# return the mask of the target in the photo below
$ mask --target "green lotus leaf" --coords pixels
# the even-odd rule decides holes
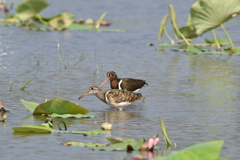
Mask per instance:
[[[70,13],[63,13],[58,16],[49,21],[49,24],[52,29],[62,30],[65,29],[70,26],[73,22],[73,15]]]
[[[105,134],[109,134],[109,132],[101,130],[84,131],[65,131],[55,130],[50,127],[52,126],[48,124],[50,123],[45,123],[41,124],[41,126],[29,125],[23,125],[18,127],[14,127],[12,128],[15,132],[22,133],[72,133],[77,134],[94,135]]]
[[[221,45],[223,45],[221,46],[225,45],[229,44],[229,41],[219,38],[217,38],[217,42]],[[205,42],[211,44],[216,44],[215,40],[213,39],[214,40],[205,39]]]
[[[192,22],[197,34],[200,35],[204,34],[204,33],[217,27],[231,19],[233,14],[236,14],[240,12],[240,1],[238,0],[197,0],[192,6],[190,11]]]
[[[164,30],[168,19],[168,15],[165,15],[161,22],[159,29],[158,37],[158,41],[161,41]]]
[[[219,156],[221,148],[224,142],[225,141],[222,140],[218,141],[211,141],[197,144],[187,148],[181,151],[173,152],[168,156],[166,157],[157,157],[151,160],[178,160],[176,159],[185,160],[206,160],[215,160],[219,159],[220,160]]]
[[[99,28],[94,28],[91,26],[79,24],[73,23],[68,27],[65,29],[74,30],[79,30],[90,31],[105,32],[125,32],[125,30],[123,29],[115,29],[109,28],[111,29]]]
[[[52,129],[48,127],[44,126],[27,125],[26,125],[21,125],[23,126],[15,127],[11,128],[16,132],[23,133],[51,133],[52,131]]]
[[[136,141],[133,139],[124,139],[116,137],[112,138],[106,138],[106,141],[107,139],[110,143],[114,144],[119,143],[133,143]]]
[[[33,113],[36,108],[39,104],[34,102],[29,102],[22,99],[20,99],[20,100],[25,107],[32,113]]]
[[[54,113],[48,116],[51,116],[49,117],[56,118],[93,118],[98,117],[94,115],[80,114],[58,114]]]
[[[70,131],[70,133],[79,134],[93,135],[106,134],[110,134],[111,132],[110,131],[98,130],[94,130],[90,131]],[[64,132],[66,131],[62,131],[60,132]],[[69,132],[68,130],[67,132]]]
[[[144,143],[145,141],[145,139],[143,138],[138,142],[134,141],[136,140],[130,139],[126,139],[121,142],[123,143],[119,142],[121,141],[121,138],[112,138],[111,141],[108,137],[107,140],[110,140],[112,144],[112,142],[114,143],[110,146],[100,147],[89,147],[94,150],[111,151],[134,151],[132,150],[138,151]]]
[[[105,146],[108,144],[94,143],[90,142],[90,143],[74,142],[64,142],[61,144],[68,146],[74,146],[89,147],[96,147],[101,146]]]
[[[145,142],[146,141],[143,137],[139,142],[136,142],[132,144],[133,148],[133,150],[138,151]]]
[[[19,4],[16,10],[16,17],[22,21],[26,21],[32,18],[37,14],[44,9],[49,5],[47,1],[48,0],[24,0],[23,2]]]
[[[202,53],[202,51],[192,45],[189,45],[187,48],[187,52],[190,53],[198,54]]]
[[[108,151],[126,151],[131,145],[127,143],[117,143],[110,146],[100,147],[91,147],[92,150]]]
[[[39,104],[33,102],[29,102],[21,99],[21,101],[26,108],[31,112],[34,114],[54,114],[52,113],[61,114],[85,114],[89,112],[89,110],[85,108],[75,104],[67,100],[60,98],[55,98],[46,102]]]
[[[190,27],[191,26],[184,26],[180,28],[179,27],[179,31],[183,34],[185,38],[189,39],[193,39],[197,37],[199,35],[196,34],[196,30],[195,29]]]

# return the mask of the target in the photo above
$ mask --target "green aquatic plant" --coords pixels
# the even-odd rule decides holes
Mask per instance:
[[[213,141],[205,142],[197,144],[194,145],[180,151],[177,151],[171,152],[170,156],[164,157],[159,156],[151,160],[204,160],[226,160],[228,159],[221,156],[220,157],[220,153],[223,143],[225,142],[222,140],[218,140],[220,141]]]
[[[88,147],[93,150],[104,151],[137,151],[146,150],[151,150],[151,151],[155,150],[159,150],[159,147],[155,145],[159,142],[158,141],[152,145],[150,149],[148,147],[148,144],[149,140],[147,141],[143,138],[139,141],[135,141],[134,139],[130,139],[114,138],[106,138],[111,144],[112,145],[104,144],[96,145],[99,143],[95,143],[89,142],[91,143],[73,142],[64,142],[61,144],[68,146],[75,146]],[[146,143],[147,145],[145,145]]]
[[[14,80],[11,85],[9,90],[12,92],[12,88],[15,82]]]
[[[26,0],[22,2],[17,6],[15,17],[16,16],[21,22],[25,22],[31,19],[41,12],[44,9],[49,6],[49,5],[47,1],[48,0]]]
[[[80,56],[78,60],[74,65],[74,66],[81,62],[82,61],[86,58],[85,51],[80,55]]]
[[[60,13],[54,16],[50,17],[44,17],[40,15],[40,12],[47,8],[49,4],[47,0],[25,0],[22,2],[17,6],[16,13],[9,18],[5,19],[5,26],[8,26],[12,24],[19,27],[26,28],[30,30],[37,31],[43,31],[56,30],[60,31],[71,30],[81,30],[92,31],[96,31],[100,32],[105,31],[110,32],[108,31],[115,32],[123,32],[126,30],[118,29],[110,29],[100,28],[100,26],[104,24],[102,22],[107,13],[106,11],[99,19],[96,23],[93,22],[92,26],[86,24],[80,23],[74,20],[74,16],[72,13],[66,12]],[[110,23],[105,22],[105,25],[109,25]],[[80,21],[84,23],[84,20]]]
[[[169,6],[169,12],[172,26],[174,35],[177,40],[179,38],[184,39],[179,41],[179,43],[184,42],[188,45],[184,51],[188,53],[195,53],[199,54],[204,53],[217,54],[234,54],[238,55],[240,48],[235,47],[230,36],[223,25],[226,22],[240,14],[240,4],[239,0],[232,0],[228,1],[222,0],[199,0],[194,3],[190,9],[190,14],[187,21],[187,25],[182,27],[178,29],[177,23],[177,19],[175,11],[171,3]],[[217,45],[218,51],[206,51],[206,49],[199,50],[195,44],[190,44],[189,42],[209,31],[211,31],[214,38],[215,43],[213,44]],[[226,48],[222,51],[222,46],[219,42],[215,31],[213,30],[218,27],[221,26],[221,27],[228,39],[231,48]],[[158,39],[161,40],[162,34],[165,28],[166,22],[166,14],[162,21],[161,26],[159,29]],[[202,47],[206,46],[208,44],[203,44]],[[162,47],[160,50],[164,50]],[[167,33],[167,37],[169,37]],[[179,49],[174,49],[177,50]]]
[[[22,104],[33,114],[35,115],[48,114],[54,114],[52,113],[59,114],[85,114],[89,112],[89,110],[85,108],[75,104],[65,99],[59,98],[55,98],[40,104],[33,102],[29,102],[22,99],[21,100]]]
[[[111,133],[106,131],[100,130],[84,131],[73,131],[67,130],[66,126],[65,129],[65,131],[62,131],[58,124],[59,130],[57,130],[53,129],[53,122],[51,121],[45,120],[47,121],[43,123],[39,126],[33,125],[22,125],[18,127],[13,127],[14,132],[21,133],[72,133],[76,134],[91,135],[107,134]],[[62,122],[62,123],[66,124],[63,122]]]
[[[169,148],[170,146],[171,148],[172,144],[169,138],[168,137],[167,133],[166,128],[162,119],[162,117],[160,117],[160,122],[162,133],[164,137],[165,143]]]
[[[26,87],[30,85],[30,83],[35,79],[33,78],[30,80],[21,87],[20,90],[24,90]],[[12,85],[13,85],[13,84],[12,83]]]

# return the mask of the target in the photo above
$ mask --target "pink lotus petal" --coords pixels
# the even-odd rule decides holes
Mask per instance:
[[[153,148],[154,144],[154,139],[152,138],[151,137],[148,141],[148,148],[149,150]]]
[[[237,16],[236,12],[235,14],[232,14],[232,17],[236,17]]]
[[[160,140],[160,138],[155,138],[154,141],[153,145],[156,146]]]

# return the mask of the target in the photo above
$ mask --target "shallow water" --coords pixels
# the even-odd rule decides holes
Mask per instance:
[[[233,159],[238,159],[240,150],[239,129],[240,109],[239,104],[240,56],[214,55],[188,55],[184,53],[164,51],[155,51],[156,47],[145,46],[146,43],[157,43],[158,28],[162,18],[167,12],[167,5],[173,3],[178,14],[179,27],[185,25],[189,10],[187,9],[196,1],[188,0],[183,3],[175,0],[166,2],[143,0],[137,2],[129,1],[91,1],[87,2],[68,0],[57,1],[53,0],[51,6],[42,13],[46,16],[50,16],[66,11],[70,11],[78,18],[89,18],[98,19],[103,12],[108,11],[106,20],[112,22],[110,28],[127,29],[125,33],[109,32],[85,32],[81,31],[51,32],[37,32],[25,30],[21,28],[0,26],[0,70],[1,78],[0,83],[1,95],[0,99],[5,100],[4,107],[12,109],[6,122],[1,124],[1,159],[26,159],[35,157],[37,159],[70,159],[74,158],[97,159],[120,159],[129,158],[140,153],[113,152],[95,151],[82,147],[70,147],[62,146],[61,142],[74,141],[107,143],[104,137],[112,137],[133,138],[137,140],[143,137],[148,138],[160,132],[161,137],[160,147],[165,147],[159,123],[159,116],[162,116],[170,138],[178,146],[167,151],[167,155],[173,150],[180,150],[197,143],[212,140],[225,140],[221,155]],[[45,120],[40,116],[32,116],[21,103],[20,99],[41,103],[47,98],[50,99],[56,97],[62,97],[91,110],[90,114],[100,116],[93,119],[66,119],[69,130],[86,130],[100,129],[100,124],[107,121],[113,124],[112,135],[85,136],[74,134],[19,134],[13,133],[12,127],[26,124],[39,125]],[[141,93],[147,97],[146,102],[138,101],[123,111],[113,110],[93,96],[86,96],[78,102],[78,97],[87,91],[90,86],[99,85],[106,77],[106,73],[111,70],[115,70],[120,78],[132,77],[146,80],[149,86],[142,88]],[[239,26],[239,16],[225,25],[234,41],[236,46],[240,46],[237,30]],[[57,40],[59,40],[66,65],[66,69],[60,66],[57,47]],[[24,92],[18,89],[33,77],[34,79]],[[82,62],[74,66],[80,56],[84,51],[87,56]],[[196,43],[203,42],[204,38],[212,38],[210,34],[206,34],[196,40]],[[218,36],[226,38],[221,30],[217,29]],[[13,92],[9,91],[10,86],[14,80]],[[102,88],[109,89],[109,82]],[[56,123],[62,119],[53,119]],[[162,155],[162,149],[157,154]],[[15,0],[14,4],[21,2]],[[98,121],[97,125],[92,121]]]

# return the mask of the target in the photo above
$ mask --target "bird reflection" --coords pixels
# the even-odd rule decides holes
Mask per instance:
[[[114,126],[115,123],[115,128],[122,129],[127,129],[129,125],[131,119],[135,117],[140,117],[140,116],[134,113],[131,113],[126,111],[110,110],[102,113],[103,115],[99,117],[104,117],[105,122],[111,123]]]

